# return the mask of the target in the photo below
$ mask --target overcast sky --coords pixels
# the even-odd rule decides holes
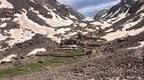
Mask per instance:
[[[93,16],[100,10],[104,9],[105,8],[109,8],[114,5],[118,3],[120,1],[118,0],[58,0],[59,2],[65,4],[69,5],[80,12],[81,13],[85,15],[86,16]]]

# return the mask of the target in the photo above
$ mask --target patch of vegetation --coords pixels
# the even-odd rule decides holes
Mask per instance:
[[[11,68],[1,69],[0,72],[0,78],[5,77],[10,77],[18,75],[20,75],[33,72],[38,71],[45,68],[49,66],[50,67],[55,68],[53,67],[57,67],[61,65],[73,63],[78,61],[76,60],[79,60],[82,56],[86,55],[84,54],[79,50],[74,50],[76,51],[69,52],[68,54],[58,55],[51,55],[46,58],[47,59],[40,60],[36,60],[36,61],[24,64],[15,66]]]

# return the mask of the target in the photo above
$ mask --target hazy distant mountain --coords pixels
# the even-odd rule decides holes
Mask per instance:
[[[96,21],[103,19],[107,14],[109,11],[109,9],[104,9],[100,11],[99,11],[94,18]]]

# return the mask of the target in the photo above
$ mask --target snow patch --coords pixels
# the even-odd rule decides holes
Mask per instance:
[[[95,20],[91,17],[86,17],[86,18],[81,21],[93,21]]]
[[[103,21],[100,22],[96,21],[89,24],[91,24],[96,25],[94,26],[98,26],[102,29],[104,29],[113,25],[109,22]]]
[[[109,29],[106,31],[104,32],[108,32],[106,33],[113,31],[113,28]]]
[[[46,49],[44,48],[38,48],[40,49],[35,49],[29,53],[28,52],[27,56],[31,56],[35,55],[39,52],[46,52]]]
[[[57,33],[61,34],[60,33],[64,34],[66,31],[70,31],[72,29],[70,28],[61,28],[57,30]]]
[[[140,11],[144,10],[144,5],[136,12],[137,13],[141,12]]]
[[[23,13],[19,19],[19,25],[20,23],[22,28],[30,30],[34,32],[35,33],[47,36],[47,38],[53,39],[52,40],[57,42],[60,43],[60,39],[53,35],[57,34],[54,28],[49,27],[45,26],[42,26],[38,24],[27,18],[26,13]]]
[[[107,22],[115,23],[125,18],[126,17],[129,10],[129,8],[127,11],[120,14],[118,16],[107,20]]]
[[[7,23],[2,23],[0,26],[0,28],[3,28],[7,26]]]
[[[144,47],[144,41],[138,43],[141,44],[139,46],[127,48],[128,49],[137,49],[143,47]]]
[[[107,41],[111,41],[119,38],[123,38],[129,36],[135,36],[144,31],[144,27],[138,29],[134,30],[136,29],[128,31],[122,30],[118,30],[115,32],[110,33],[105,35],[106,36],[102,36],[103,39],[104,37]]]
[[[34,36],[36,35],[30,31],[26,30],[25,30],[21,28],[22,29],[11,29],[9,33],[10,34],[12,35],[8,38],[10,38],[13,39],[6,42],[7,43],[11,46],[12,46],[16,43],[19,43],[24,42],[28,40],[32,39],[33,35]]]
[[[11,4],[6,0],[0,0],[1,4],[0,3],[0,8],[13,8],[12,4]]]
[[[133,19],[130,20],[125,23],[126,24],[120,25],[124,27],[123,28],[122,30],[118,30],[114,32],[107,34],[106,35],[101,38],[103,38],[107,39],[109,41],[116,40],[114,39],[121,38],[129,36],[133,36],[137,35],[142,32],[144,31],[144,27],[137,29],[135,29],[128,31],[125,30],[128,29],[134,26],[139,23],[143,20],[143,17],[141,13],[140,19],[136,20],[138,21],[133,22],[132,23]],[[106,30],[106,32],[107,32],[107,31]],[[108,32],[109,32],[109,31],[108,30]]]
[[[76,19],[77,20],[76,16],[69,14],[69,17],[72,19]]]
[[[52,19],[43,17],[43,16],[38,13],[40,12],[37,13],[39,17],[45,21],[46,21],[46,23],[53,27],[67,26],[71,25],[72,23],[73,25],[73,21],[66,17],[65,18],[65,19],[62,18],[51,10],[49,9],[45,6],[44,7],[48,10],[49,10],[51,15],[53,16]],[[33,9],[33,11],[34,11],[34,10]]]
[[[133,22],[130,21],[124,24],[123,26],[124,26],[123,30],[125,30],[134,26],[139,23],[144,19],[142,18],[138,19],[137,21]]]
[[[0,34],[0,41],[4,40],[8,37],[6,36],[2,36],[4,35]]]
[[[85,23],[79,23],[78,25],[81,27],[86,27],[88,25]]]
[[[11,62],[15,57],[16,59],[17,55],[13,54],[8,56],[7,57],[0,60],[0,63],[7,62],[5,63]]]

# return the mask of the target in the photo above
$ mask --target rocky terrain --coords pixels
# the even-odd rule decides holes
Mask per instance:
[[[57,46],[57,43],[60,43],[61,39],[61,35],[62,36],[67,33],[67,37],[70,37],[76,34],[71,30],[75,27],[71,27],[69,26],[73,26],[75,22],[78,22],[81,18],[82,20],[83,16],[77,12],[76,12],[71,8],[65,5],[63,5],[59,4],[56,0],[41,0],[43,1],[35,0],[1,0],[1,6],[0,4],[1,10],[0,12],[1,16],[0,15],[1,19],[0,25],[1,23],[0,30],[0,38],[1,36],[0,42],[1,40],[0,46],[1,56],[4,55],[4,56],[9,55],[25,55],[35,49],[40,48],[45,48],[47,49],[52,48]]]
[[[60,4],[55,0],[0,0],[0,64],[0,76],[2,80],[143,80],[144,78],[144,36],[144,23],[143,25],[144,17],[144,0],[122,0],[116,5],[111,8],[100,11],[95,17],[95,21],[85,21],[83,15],[82,15],[68,6]]]

